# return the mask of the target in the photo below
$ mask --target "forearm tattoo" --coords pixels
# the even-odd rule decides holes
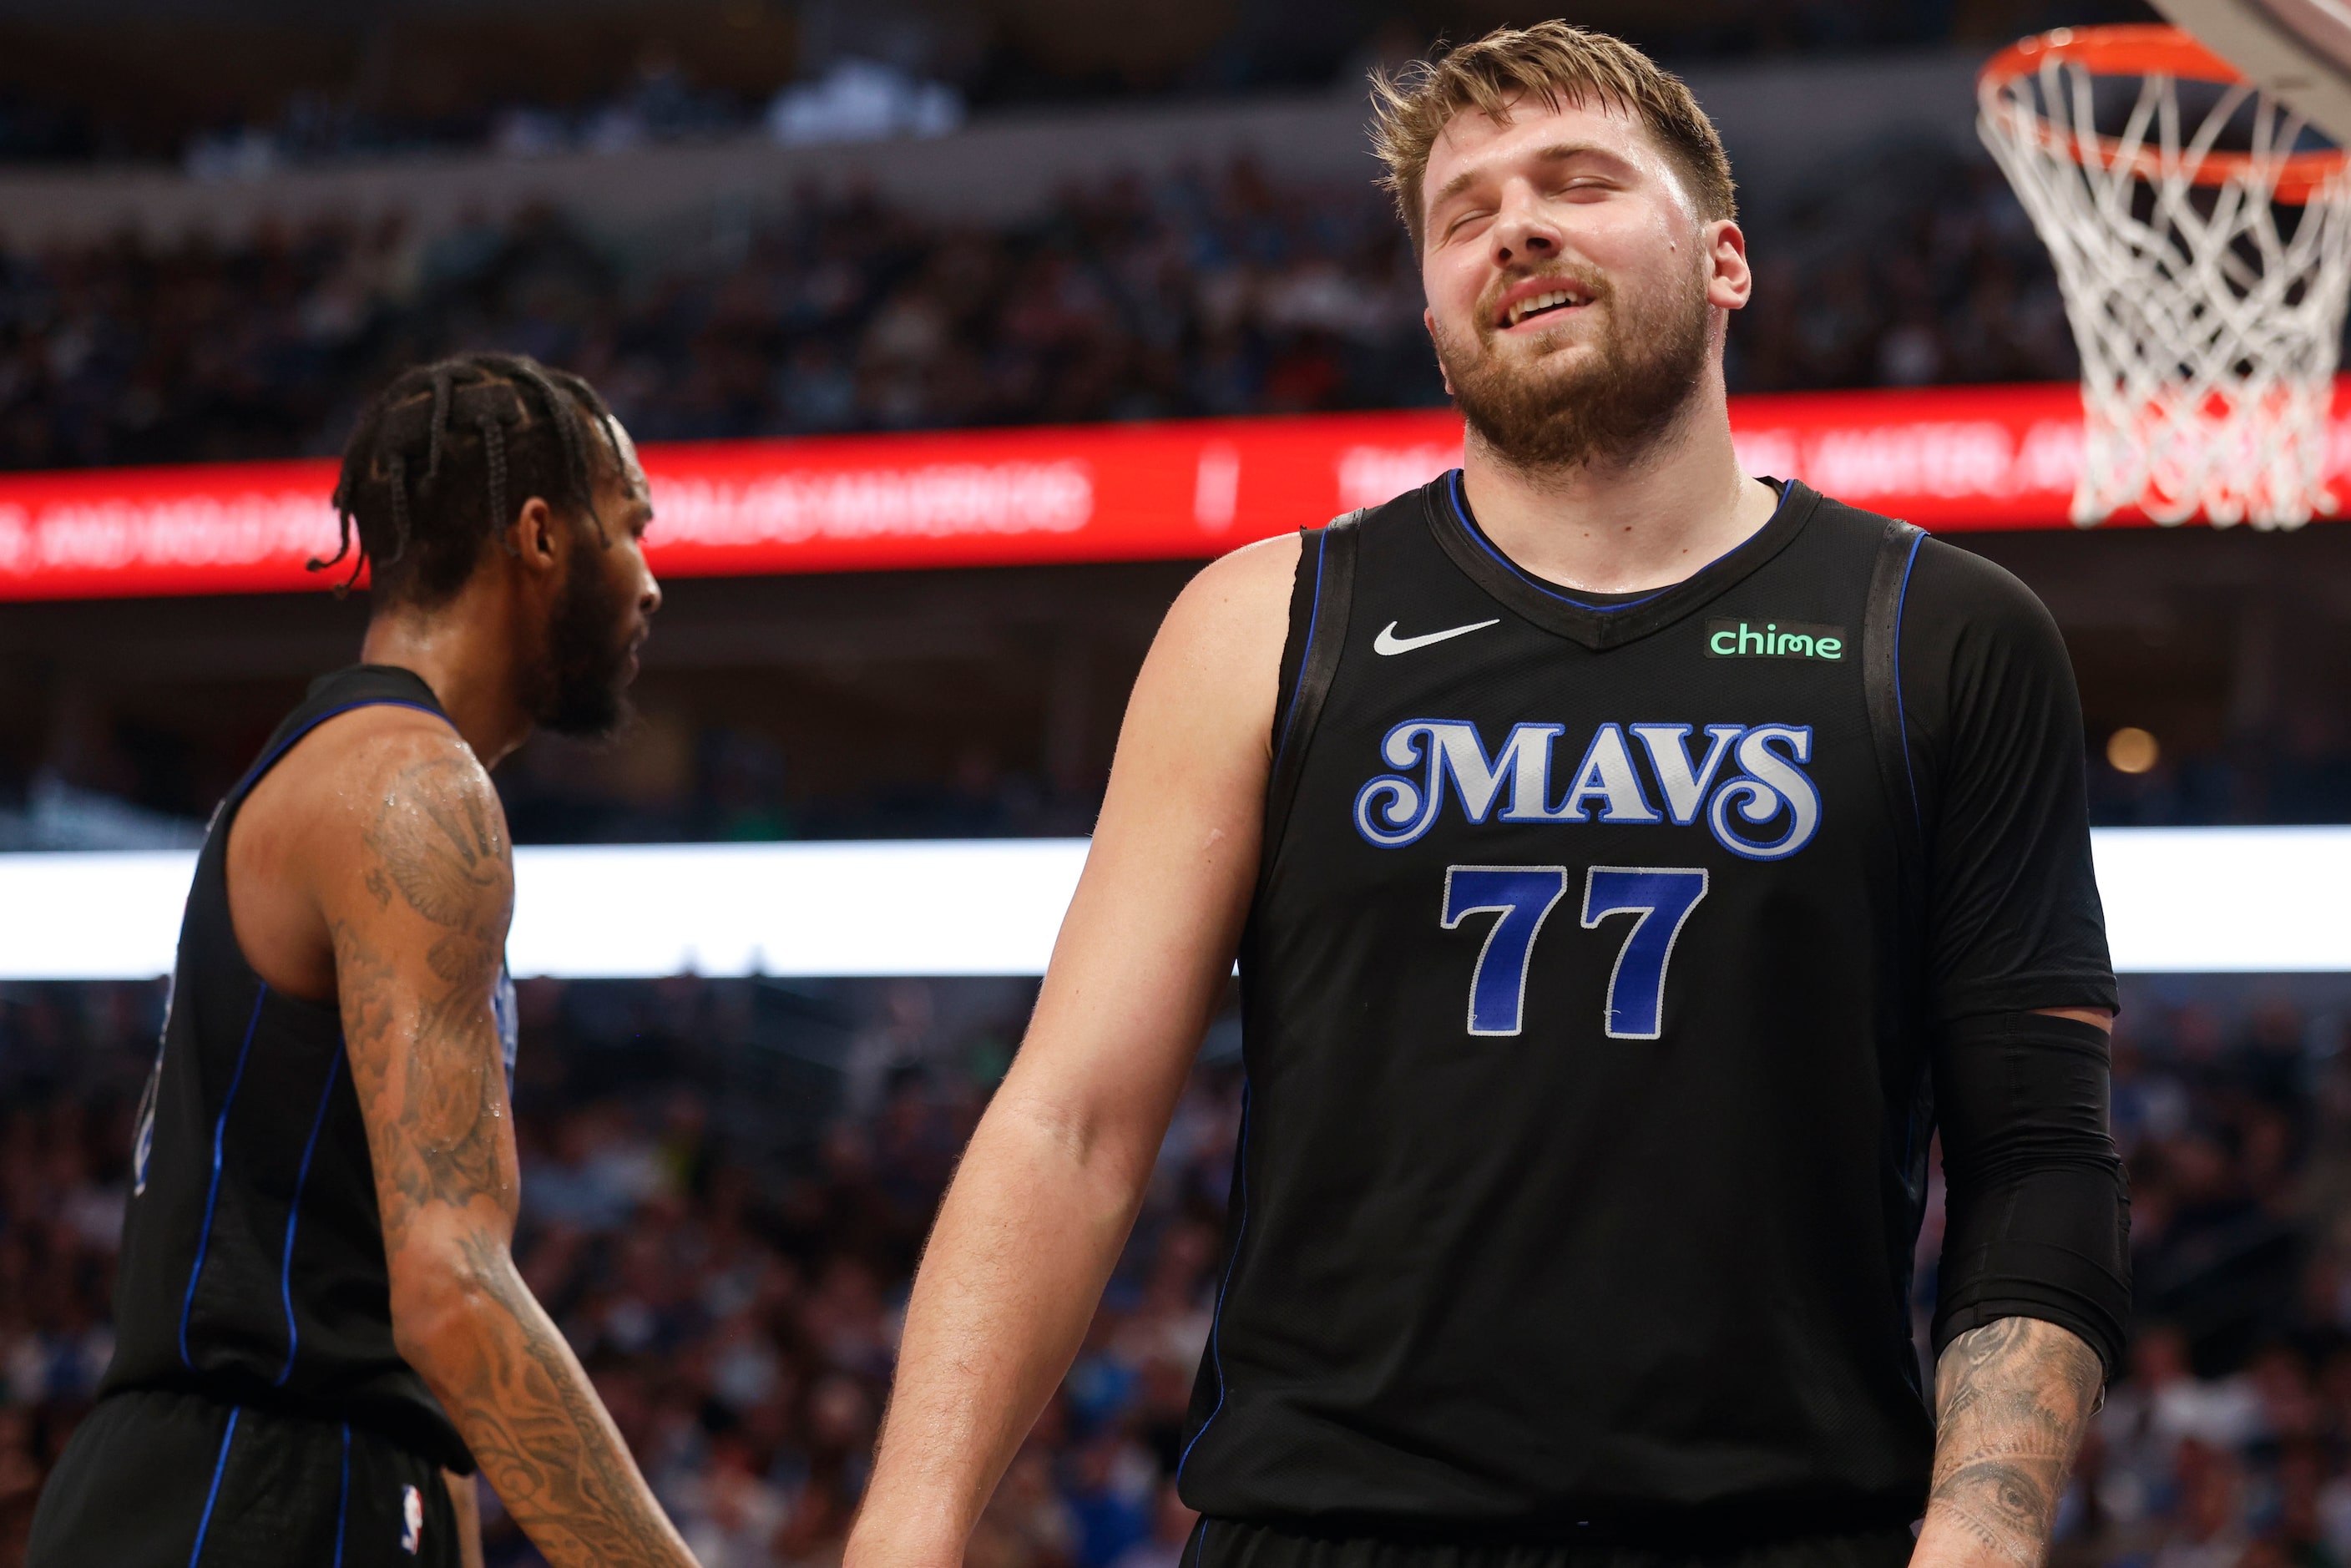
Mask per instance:
[[[518,1276],[505,1249],[477,1238],[471,1263],[477,1282],[499,1311],[498,1332],[482,1336],[476,1372],[441,1395],[502,1502],[555,1566],[666,1564],[689,1562],[569,1347]]]
[[[400,903],[431,926],[430,943],[404,961],[374,920],[340,921],[333,925],[340,999],[357,1092],[365,1111],[387,1250],[395,1257],[428,1218],[461,1238],[455,1269],[471,1295],[479,1329],[435,1354],[429,1381],[505,1505],[555,1567],[691,1563],[573,1355],[517,1272],[508,1249],[518,1195],[504,1076],[492,1010],[512,900],[511,858],[501,815],[480,768],[459,758],[422,762],[398,776],[362,841],[365,887],[381,914]],[[465,1220],[453,1228],[437,1210],[458,1209]]]
[[[1938,1361],[1937,1385],[1938,1437],[1927,1526],[1950,1531],[1984,1552],[2027,1568],[2038,1568],[2046,1556],[2070,1467],[2100,1396],[2104,1375],[2097,1356],[2079,1337],[2055,1325],[2032,1319],[2008,1317],[1960,1335],[1949,1345]]]

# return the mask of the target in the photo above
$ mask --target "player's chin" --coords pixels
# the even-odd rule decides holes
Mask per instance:
[[[1540,386],[1553,383],[1571,383],[1580,380],[1600,357],[1599,347],[1579,336],[1561,332],[1507,342],[1489,357],[1491,365],[1510,378]]]

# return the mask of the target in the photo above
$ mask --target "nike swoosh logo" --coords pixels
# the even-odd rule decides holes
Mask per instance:
[[[1405,639],[1395,636],[1397,622],[1393,621],[1376,635],[1374,644],[1374,652],[1383,655],[1396,655],[1499,623],[1499,617]]]

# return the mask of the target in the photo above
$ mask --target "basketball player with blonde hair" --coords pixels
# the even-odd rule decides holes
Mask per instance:
[[[952,1184],[912,1296],[895,1393],[848,1568],[947,1568],[1073,1355],[1135,1215],[1175,1102],[1238,956],[1248,1086],[1225,1260],[1178,1485],[1200,1515],[1186,1568],[1508,1568],[1700,1562],[1811,1568],[2036,1568],[2075,1448],[2120,1352],[2128,1301],[2124,1184],[2105,1117],[2113,985],[2090,859],[2079,704],[2058,632],[2028,591],[1980,559],[1738,463],[1721,370],[1726,330],[1753,286],[1727,157],[1687,89],[1622,42],[1555,22],[1470,42],[1383,90],[1378,141],[1423,274],[1428,332],[1468,428],[1462,468],[1330,528],[1245,549],[1205,570],[1171,610],[1134,690],[1099,828],[1023,1048]],[[1929,1396],[1910,1336],[1911,1262],[1938,1130],[1949,1193]]]

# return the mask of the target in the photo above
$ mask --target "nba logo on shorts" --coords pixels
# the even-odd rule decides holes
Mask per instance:
[[[422,1495],[415,1485],[403,1485],[402,1499],[402,1532],[400,1542],[402,1550],[411,1555],[418,1555],[421,1546],[421,1538],[424,1519],[424,1510]]]

